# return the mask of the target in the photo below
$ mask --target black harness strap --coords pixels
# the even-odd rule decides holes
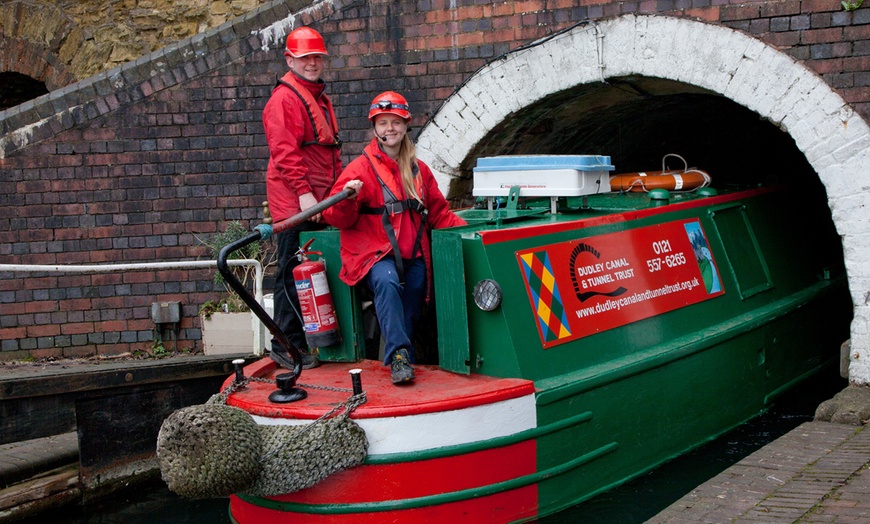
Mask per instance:
[[[387,186],[378,174],[377,170],[365,151],[363,154],[370,163],[377,179],[382,188],[384,206],[378,207],[361,206],[359,213],[366,214],[381,215],[382,223],[393,251],[400,283],[404,284],[404,266],[394,229],[390,221],[391,216],[407,211],[416,211],[421,217],[411,257],[412,261],[421,249],[422,235],[427,224],[428,211],[421,201],[414,199],[399,200]]]

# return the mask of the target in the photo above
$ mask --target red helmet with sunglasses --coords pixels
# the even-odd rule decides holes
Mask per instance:
[[[387,91],[374,98],[369,110],[368,119],[373,122],[376,116],[382,114],[393,114],[403,119],[408,123],[411,119],[411,115],[407,101],[403,96],[392,91]]]

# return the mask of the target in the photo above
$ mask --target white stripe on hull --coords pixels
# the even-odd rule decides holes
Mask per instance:
[[[517,398],[463,409],[398,417],[353,419],[365,430],[369,445],[368,454],[373,455],[414,452],[454,445],[466,444],[510,435],[536,427],[536,411],[534,394]],[[310,420],[282,419],[254,416],[254,420],[260,425],[307,425]]]

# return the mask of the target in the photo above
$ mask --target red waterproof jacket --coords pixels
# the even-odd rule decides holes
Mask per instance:
[[[349,285],[354,285],[361,281],[375,263],[393,252],[380,215],[360,213],[362,207],[378,208],[384,206],[383,190],[368,159],[362,155],[350,163],[333,186],[331,194],[335,194],[343,190],[345,184],[351,180],[360,180],[364,183],[360,194],[354,199],[346,199],[323,212],[324,219],[330,224],[341,229],[341,254],[342,266],[339,277]],[[417,186],[422,188],[423,202],[428,211],[428,224],[433,229],[463,225],[467,223],[454,214],[443,196],[429,167],[423,162],[418,160],[419,171],[417,175],[420,179]],[[374,138],[364,150],[371,162],[384,166],[378,171],[392,173],[392,177],[381,177],[394,195],[404,195],[398,164],[381,149]],[[427,266],[431,288],[431,259],[428,235],[423,234],[421,247]],[[417,231],[401,232],[402,220],[399,214],[391,216],[390,222],[398,238],[406,234],[416,235]]]
[[[331,102],[324,92],[325,84],[321,82],[315,83],[305,80],[291,71],[286,74],[275,88],[263,111],[263,123],[270,154],[267,172],[267,197],[271,215],[276,222],[297,214],[300,210],[298,196],[311,192],[318,201],[325,198],[342,168],[339,149],[337,145],[337,123]],[[310,108],[304,98],[318,106]]]

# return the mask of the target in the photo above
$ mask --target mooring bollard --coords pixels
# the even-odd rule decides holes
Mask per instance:
[[[348,371],[351,376],[353,388],[353,395],[358,395],[363,393],[361,382],[361,377],[362,369],[353,369]]]

